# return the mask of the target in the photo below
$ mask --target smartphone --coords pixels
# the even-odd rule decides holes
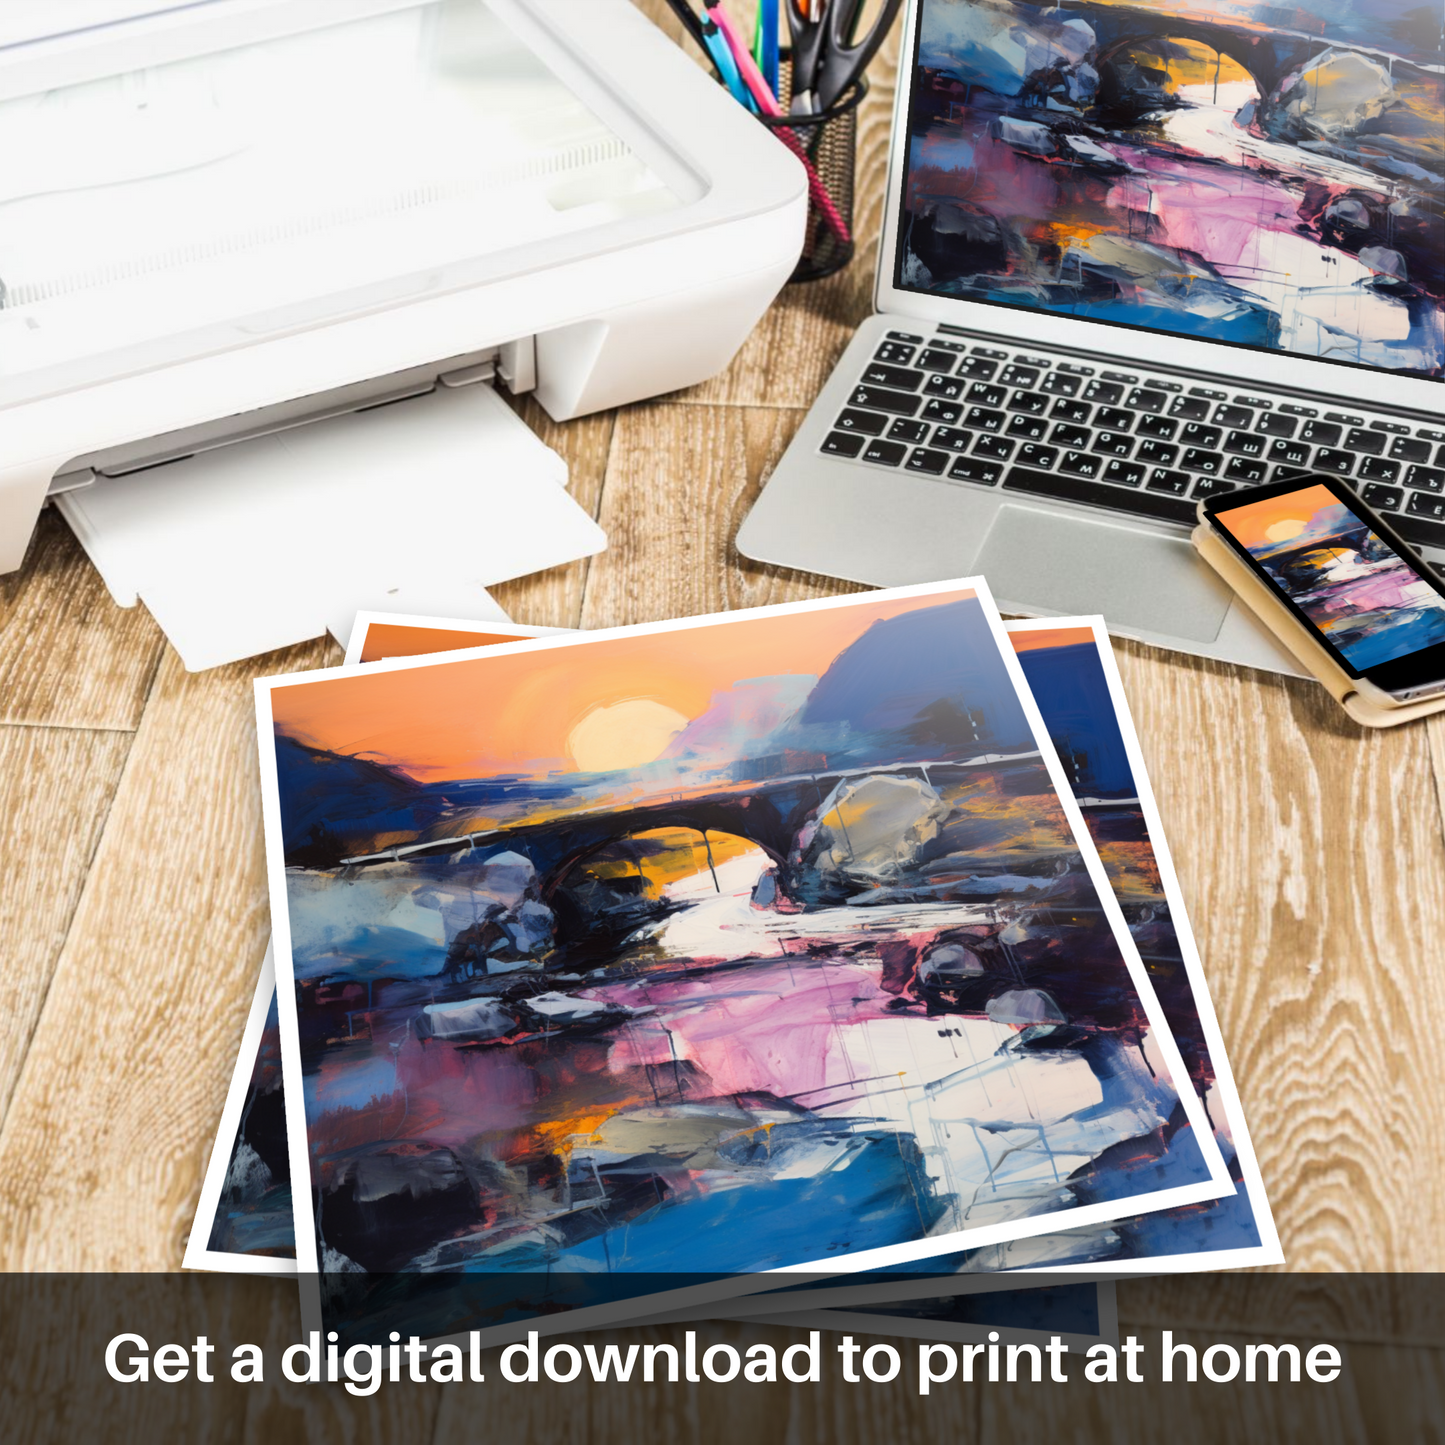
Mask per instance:
[[[1387,704],[1408,702],[1445,692],[1445,585],[1395,532],[1338,478],[1307,475],[1212,496],[1201,505],[1203,519],[1366,693]]]

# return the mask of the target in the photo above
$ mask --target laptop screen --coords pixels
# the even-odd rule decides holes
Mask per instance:
[[[1440,5],[1410,0],[1305,0],[1291,6],[1235,0],[1092,0],[1059,8],[1009,0],[920,0],[895,281],[899,289],[1010,306],[1437,379],[1445,372],[1445,76]]]

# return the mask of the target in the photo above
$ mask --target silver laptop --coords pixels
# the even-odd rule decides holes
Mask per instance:
[[[1106,0],[1060,8],[1003,0],[914,0],[906,21],[875,302],[738,534],[738,549],[753,559],[884,586],[984,573],[1004,610],[1036,616],[1102,612],[1116,633],[1202,655],[1293,673],[1300,671],[1193,553],[1187,538],[1201,496],[1300,470],[1344,475],[1435,566],[1445,572],[1445,204],[1439,143],[1445,117],[1440,26],[1404,0],[1307,0],[1305,11],[1245,5],[1208,11]]]

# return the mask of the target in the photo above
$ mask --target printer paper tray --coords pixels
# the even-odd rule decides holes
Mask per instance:
[[[605,535],[565,491],[566,465],[539,441],[488,385],[453,388],[267,435],[61,494],[55,500],[121,606],[144,601],[191,670],[210,668],[331,632],[344,642],[358,609],[488,618],[500,615],[485,587],[597,552],[605,546]]]

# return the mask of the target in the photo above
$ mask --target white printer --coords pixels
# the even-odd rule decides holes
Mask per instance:
[[[789,275],[802,245],[807,181],[796,159],[625,0],[11,0],[0,19],[0,573],[17,568],[45,498],[57,495],[120,602],[153,601],[135,548],[104,554],[116,532],[158,532],[172,512],[189,508],[188,532],[155,551],[205,553],[196,531],[214,494],[217,555],[266,507],[272,535],[291,527],[289,502],[309,474],[328,473],[324,515],[380,569],[444,574],[489,548],[498,557],[472,570],[479,585],[533,568],[537,558],[466,510],[476,488],[504,495],[509,475],[537,470],[506,436],[492,465],[488,439],[520,423],[497,399],[455,401],[500,379],[511,392],[531,391],[558,421],[686,386],[722,370]],[[362,517],[351,515],[346,476],[389,448],[416,464],[371,478]],[[437,611],[448,599],[382,585],[360,604]],[[470,471],[456,450],[471,436],[484,456]],[[298,561],[283,550],[267,564],[278,574]],[[188,665],[239,656],[233,644]],[[196,578],[214,574],[205,556],[191,558]],[[425,531],[407,530],[402,514],[426,517]],[[244,581],[244,565],[232,557],[232,591]],[[421,536],[430,556],[404,558]]]

